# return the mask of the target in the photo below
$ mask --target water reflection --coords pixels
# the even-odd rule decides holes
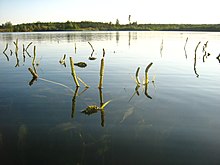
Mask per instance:
[[[130,46],[131,42],[130,44],[131,40],[131,32],[129,31],[128,40],[128,44],[129,48]]]
[[[105,125],[105,106],[106,106],[112,101],[110,100],[104,103],[104,100],[102,90],[100,87],[99,89],[100,105],[101,106],[93,105],[89,105],[86,109],[81,111],[83,113],[87,115],[91,115],[96,113],[99,112],[100,112],[101,118],[101,126],[104,127]]]
[[[19,57],[17,52],[15,52],[16,62],[16,63],[15,67],[19,67],[20,66],[19,63]]]
[[[187,37],[185,42],[184,49],[186,60],[187,58],[186,46],[188,41],[188,37]]]
[[[116,35],[116,42],[118,45],[119,41],[119,32],[117,30]]]
[[[162,59],[163,49],[163,39],[162,39],[160,47],[160,53]]]
[[[130,102],[135,95],[139,96],[140,95],[138,89],[139,91],[140,85],[136,85],[134,93],[133,93],[128,102]]]
[[[72,110],[71,117],[73,118],[75,116],[76,108],[76,98],[78,94],[79,88],[77,85],[74,93],[74,94],[72,98]]]
[[[105,164],[125,164],[136,159],[138,164],[146,164],[146,162],[154,162],[158,156],[158,150],[164,155],[159,157],[162,163],[179,162],[173,160],[173,156],[177,156],[178,160],[182,160],[186,157],[199,156],[195,163],[201,162],[202,157],[218,158],[209,153],[218,153],[219,149],[210,148],[213,144],[217,144],[219,138],[217,129],[219,124],[218,116],[219,94],[217,89],[219,89],[218,65],[210,65],[211,59],[205,63],[205,68],[200,71],[207,77],[203,79],[191,78],[191,73],[198,75],[196,70],[197,62],[201,59],[198,52],[189,57],[190,53],[196,48],[187,43],[188,58],[185,50],[186,61],[184,61],[183,43],[186,37],[174,39],[178,48],[164,49],[163,53],[169,54],[161,60],[158,47],[161,42],[161,35],[151,38],[145,33],[133,45],[131,40],[135,38],[135,32],[118,32],[118,38],[123,46],[132,45],[129,50],[118,45],[117,50],[121,50],[117,56],[110,51],[115,45],[116,32],[112,32],[112,42],[108,42],[109,37],[103,42],[96,42],[97,47],[100,51],[103,45],[107,45],[106,51],[108,63],[105,69],[104,89],[73,88],[67,87],[73,85],[69,75],[69,68],[59,67],[58,59],[67,49],[72,50],[73,44],[65,44],[71,41],[71,35],[66,43],[55,43],[51,44],[37,43],[44,60],[41,65],[44,69],[43,74],[36,64],[31,66],[32,71],[56,81],[52,81],[38,77],[38,84],[27,89],[28,80],[26,65],[22,65],[11,73],[14,64],[14,59],[9,56],[9,48],[6,52],[11,62],[5,62],[5,57],[2,53],[0,76],[1,81],[0,86],[1,99],[0,142],[1,162],[5,165],[4,159],[12,160],[10,164],[22,161],[22,164],[55,164],[59,162],[63,164]],[[89,66],[83,69],[76,68],[78,74],[89,84],[98,85],[99,61],[88,61],[91,50],[87,43],[80,42],[77,51],[80,56],[75,56],[76,60],[86,59]],[[137,65],[143,68],[149,60],[154,61],[158,79],[158,94],[155,98],[151,88],[155,87],[155,77],[151,82],[138,85],[131,82],[129,75]],[[23,45],[23,58],[20,50],[20,55],[14,53],[17,61],[31,62],[26,53]],[[115,98],[110,107],[103,107],[106,103],[104,97]],[[150,49],[144,49],[146,44],[141,39],[154,44]],[[68,91],[54,87],[51,83],[65,87]],[[197,154],[188,153],[191,147],[195,147]],[[163,36],[168,48],[170,37]],[[90,116],[79,113],[82,108],[88,109],[84,112]],[[31,78],[30,85],[36,83],[36,79]],[[124,87],[130,92],[124,97]],[[187,104],[192,98],[195,104],[191,105]],[[175,56],[171,56],[167,51],[174,51]],[[35,161],[35,156],[40,157],[39,163]],[[84,51],[81,56],[81,46],[85,46]],[[148,57],[144,51],[151,51]],[[199,147],[205,140],[205,147]],[[196,40],[190,37],[190,43]],[[187,86],[183,83],[183,79],[187,81]],[[28,37],[24,44],[30,41]],[[167,157],[167,150],[171,156]],[[217,58],[220,62],[220,54]],[[178,141],[175,145],[172,141]],[[132,158],[126,156],[132,154]],[[47,82],[48,84],[42,83],[41,81]],[[110,119],[111,123],[106,124]],[[67,85],[62,85],[59,81]],[[150,155],[146,158],[146,153]],[[77,112],[81,115],[76,116]],[[16,34],[13,38],[17,38]],[[192,72],[192,64],[194,69]],[[107,108],[111,108],[109,112]]]
[[[150,83],[145,83],[145,92],[144,92],[147,97],[151,99],[153,98],[148,94],[148,84]]]
[[[7,60],[8,62],[9,60],[9,59],[8,55],[4,52],[3,53],[5,56]]]
[[[219,62],[220,64],[220,53],[216,58]]]

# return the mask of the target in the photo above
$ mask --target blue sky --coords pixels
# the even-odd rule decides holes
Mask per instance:
[[[117,18],[122,25],[128,23],[128,15],[131,15],[131,22],[137,21],[139,23],[208,23],[220,23],[219,4],[218,0],[171,0],[101,0],[30,0],[0,0],[0,24],[10,21],[14,24],[22,23],[35,22],[39,21],[44,22],[66,22],[67,20],[74,21],[93,21],[110,22],[115,23]]]

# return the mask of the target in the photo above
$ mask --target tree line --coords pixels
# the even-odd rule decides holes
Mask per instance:
[[[118,19],[117,19],[115,24],[111,22],[107,23],[99,22],[86,21],[76,22],[69,21],[65,22],[43,22],[29,23],[14,25],[13,26],[11,22],[5,22],[7,23],[1,25],[0,28],[0,32],[27,32],[48,31],[81,31],[85,30],[94,31],[213,31],[217,32],[220,31],[220,24],[139,24],[136,22],[130,22],[130,20],[129,19],[129,24],[120,24]]]

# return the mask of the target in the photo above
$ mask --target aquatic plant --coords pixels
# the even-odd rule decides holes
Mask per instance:
[[[199,41],[195,49],[194,63],[194,71],[198,79],[199,75],[197,72],[196,68],[196,64],[197,58],[196,59],[197,54],[197,50],[199,45],[200,45],[201,41]]]
[[[36,55],[36,46],[34,46],[34,56],[32,61],[32,65],[35,65]]]
[[[91,43],[89,42],[88,42],[92,49],[92,52],[89,58],[89,60],[95,60],[96,58],[97,57],[93,57],[94,49]]]
[[[59,61],[60,64],[65,66],[66,68],[66,61],[65,63],[66,55],[65,53],[63,57],[63,59],[62,57]]]
[[[28,69],[32,75],[34,79],[37,79],[39,76],[38,75],[32,68],[28,68]]]
[[[79,83],[78,82],[78,81],[75,70],[74,66],[74,62],[72,57],[70,57],[71,73],[72,75],[75,83],[77,87],[80,87]]]
[[[203,58],[203,62],[205,62],[205,58],[206,58],[211,55],[209,54],[211,53],[207,53],[206,49],[207,47],[208,41],[203,45],[203,49],[202,52],[204,52]]]
[[[103,56],[101,60],[100,71],[100,79],[98,88],[102,88],[103,83],[104,71],[104,61],[105,51],[103,47]]]
[[[85,87],[85,88],[89,88],[89,87],[78,75],[77,78]]]
[[[33,42],[30,42],[25,49],[26,52],[29,52],[27,51],[30,46],[30,44],[31,46]]]
[[[153,63],[152,62],[146,67],[145,72],[145,84],[148,84],[149,83],[148,76],[148,72]]]
[[[15,42],[13,42],[16,48],[15,49],[15,54],[18,55],[18,48],[19,50],[18,45],[18,40],[17,38]]]
[[[8,43],[6,43],[6,46],[3,52],[5,55],[5,53],[8,48]]]
[[[136,84],[140,86],[141,82],[140,84],[139,75],[140,67],[138,67],[136,71],[135,77],[136,79],[135,78]]]
[[[148,98],[152,99],[152,98],[148,93],[148,85],[149,83],[148,72],[150,68],[153,64],[152,62],[149,64],[148,64],[145,70],[145,80],[143,80],[143,84],[145,88],[145,94]],[[132,78],[135,82],[137,86],[135,87],[135,91],[134,93],[129,100],[130,103],[131,99],[135,96],[136,93],[139,97],[139,92],[138,90],[141,85],[139,78],[139,74],[140,68],[139,66],[136,71],[135,78],[132,77]],[[155,87],[155,74],[152,81],[152,82]]]
[[[86,108],[86,109],[81,111],[81,113],[83,113],[89,115],[94,114],[92,113],[97,113],[99,111],[103,110],[105,107],[106,106],[112,101],[110,100],[105,103],[100,107],[96,105],[91,105]]]

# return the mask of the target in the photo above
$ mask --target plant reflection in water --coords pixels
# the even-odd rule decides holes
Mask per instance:
[[[104,110],[105,106],[106,106],[112,101],[110,100],[104,103],[103,94],[102,95],[102,90],[103,89],[99,88],[100,102],[100,106],[94,105],[89,105],[85,110],[81,111],[83,113],[89,115],[96,113],[99,111],[100,111],[101,115],[101,126],[104,127],[105,123],[104,125],[105,120],[104,118],[105,112],[105,108]]]

